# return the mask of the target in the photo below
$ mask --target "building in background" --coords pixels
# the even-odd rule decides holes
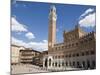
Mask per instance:
[[[21,62],[19,61],[20,59],[19,60],[20,55],[19,57],[20,49],[26,49],[24,47],[15,45],[11,45],[11,64],[19,64]]]
[[[30,48],[24,48],[26,49],[21,49],[20,52],[20,63],[22,63],[26,64],[24,63],[29,64],[33,64],[31,63],[36,64],[34,63],[38,61],[33,60],[34,58],[39,57],[39,56],[41,53],[41,52],[34,50]]]

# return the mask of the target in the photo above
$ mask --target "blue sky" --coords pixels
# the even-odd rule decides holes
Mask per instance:
[[[63,31],[66,30],[68,31],[74,28],[76,24],[80,24],[80,27],[84,29],[85,31],[89,32],[93,30],[94,30],[95,26],[95,19],[96,7],[94,6],[82,5],[78,5],[62,4],[45,3],[36,2],[32,2],[18,1],[14,2],[14,0],[12,0],[11,9],[11,19],[13,19],[12,22],[13,25],[11,26],[15,26],[13,30],[12,28],[12,38],[17,41],[13,42],[16,43],[16,42],[18,43],[19,41],[25,44],[26,46],[26,43],[32,43],[32,45],[38,44],[36,46],[38,47],[40,43],[41,47],[43,43],[44,44],[46,45],[44,46],[48,46],[45,44],[47,44],[48,36],[48,24],[49,20],[48,17],[50,9],[51,4],[52,5],[55,5],[57,12],[57,42],[62,42],[63,40]],[[45,48],[40,47],[42,48],[40,48],[33,47],[33,49],[44,50],[42,49],[47,49],[47,47]],[[22,25],[22,29],[19,25],[19,30],[17,29],[16,28],[16,24]],[[20,30],[21,29],[23,30]]]

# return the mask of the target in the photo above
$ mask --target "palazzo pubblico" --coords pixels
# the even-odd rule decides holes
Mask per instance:
[[[62,37],[63,35],[63,42],[61,43],[56,43],[56,25],[57,17],[56,10],[55,6],[53,6],[50,8],[49,19],[49,25],[48,42],[48,52],[45,56],[44,54],[43,61],[43,67],[48,69],[50,70],[54,70],[54,71],[58,70],[62,70],[67,68],[71,68],[88,69],[95,69],[96,67],[96,35],[94,31],[88,33],[82,30],[79,25],[76,25],[74,29],[70,31],[68,31],[64,30]]]

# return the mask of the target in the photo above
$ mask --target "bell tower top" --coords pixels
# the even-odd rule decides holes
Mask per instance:
[[[54,5],[52,5],[50,9],[52,10],[50,11],[56,12],[56,9]]]
[[[57,18],[56,12],[56,8],[53,4],[50,8],[49,19],[52,20],[56,20]]]

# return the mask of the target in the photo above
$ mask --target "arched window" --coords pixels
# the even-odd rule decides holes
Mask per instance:
[[[72,44],[72,46],[73,48],[74,44]]]
[[[89,55],[89,51],[86,51],[86,55]]]
[[[63,50],[64,46],[62,46],[62,48]]]
[[[79,53],[77,53],[76,56],[79,56]]]
[[[69,54],[69,57],[71,57],[71,54]]]
[[[82,52],[82,56],[84,56],[84,52]]]
[[[76,43],[76,46],[78,46],[78,43]]]
[[[67,47],[65,44],[64,48],[66,49]]]
[[[74,52],[72,56],[75,57],[75,56]]]
[[[57,50],[57,46],[55,49]]]
[[[59,62],[59,66],[60,68],[60,64]]]
[[[89,38],[89,41],[93,40],[91,39],[93,38]]]
[[[62,55],[62,58],[64,58],[64,55]]]
[[[58,59],[60,59],[60,56],[58,56]]]
[[[90,51],[91,55],[95,54],[95,51],[91,51],[91,53]]]
[[[55,59],[57,59],[57,56],[55,56]]]
[[[68,55],[66,55],[66,57],[67,59]]]
[[[71,44],[69,44],[69,47],[71,47]]]

